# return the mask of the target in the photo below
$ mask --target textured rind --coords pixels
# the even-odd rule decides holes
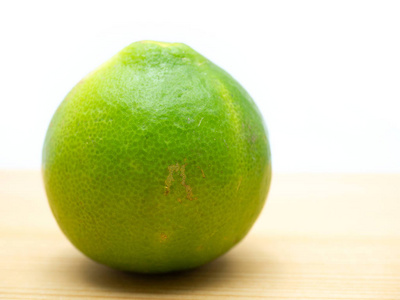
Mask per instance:
[[[43,177],[50,206],[61,229],[74,245],[92,259],[118,269],[148,273],[166,272],[194,268],[214,259],[227,251],[244,237],[255,221],[265,202],[271,179],[270,151],[266,129],[259,111],[248,94],[231,76],[186,45],[145,41],[131,44],[76,85],[59,106],[48,129],[43,150]]]

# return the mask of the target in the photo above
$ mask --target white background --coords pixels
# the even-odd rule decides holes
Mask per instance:
[[[274,171],[282,172],[400,172],[400,1],[196,1],[114,1],[2,1],[0,5],[0,168],[40,168],[42,146],[47,127],[56,108],[70,89],[84,76],[131,42],[147,39],[171,42],[184,42],[226,70],[244,86],[257,102],[269,128]]]

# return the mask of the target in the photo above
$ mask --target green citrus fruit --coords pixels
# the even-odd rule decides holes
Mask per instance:
[[[49,126],[43,149],[43,176],[48,199],[53,213],[63,232],[76,247],[93,260],[118,269],[149,273],[165,272],[194,268],[210,261],[226,252],[243,238],[250,229],[264,205],[271,179],[270,149],[266,129],[259,111],[248,93],[226,72],[184,44],[146,41],[131,44],[76,85],[66,97],[57,110]]]

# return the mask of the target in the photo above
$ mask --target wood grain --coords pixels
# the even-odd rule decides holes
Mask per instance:
[[[263,212],[253,229],[243,241],[226,255],[207,265],[194,271],[160,276],[144,276],[115,271],[91,261],[78,252],[67,240],[59,230],[48,207],[39,171],[0,171],[0,298],[5,299],[400,299],[400,174],[343,175],[333,174],[284,174],[274,176],[270,196]]]

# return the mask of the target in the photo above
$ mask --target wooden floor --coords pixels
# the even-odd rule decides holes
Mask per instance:
[[[298,174],[274,176],[268,202],[255,226],[246,238],[226,255],[203,267],[190,272],[158,276],[146,276],[118,272],[93,262],[78,252],[60,232],[48,207],[39,171],[0,171],[0,299],[382,299],[400,299],[400,175],[379,174],[361,175]]]

